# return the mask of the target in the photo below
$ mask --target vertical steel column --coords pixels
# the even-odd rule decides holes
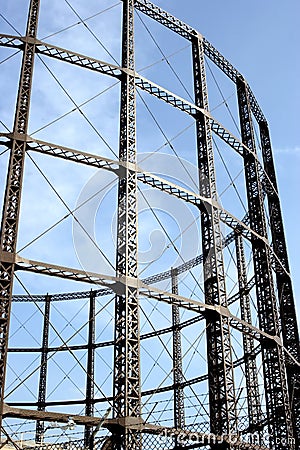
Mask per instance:
[[[293,430],[286,379],[285,365],[283,351],[281,346],[266,340],[262,339],[261,343],[262,351],[266,402],[271,448],[283,450],[295,448],[293,444]],[[273,282],[273,275],[268,247],[263,240],[252,234],[252,242],[253,260],[255,276],[258,313],[259,322],[261,330],[274,336],[280,337],[279,320]],[[267,240],[267,235],[264,210],[262,189],[258,173],[256,157],[244,150],[244,163],[247,194],[250,222],[251,228]],[[249,149],[256,153],[255,140],[247,87],[244,79],[237,79],[237,92],[242,140]]]
[[[234,374],[232,360],[232,354],[229,323],[226,317],[210,312],[206,315],[207,333],[207,351],[209,390],[211,432],[217,435],[236,434],[237,427],[236,402],[234,384]],[[220,227],[219,210],[211,205],[201,209],[202,242],[204,261],[204,282],[205,300],[207,304],[227,307],[226,291],[222,247],[222,237]],[[212,138],[209,119],[200,113],[196,118],[196,125],[198,154],[199,184],[200,194],[217,202],[217,196]],[[192,43],[195,97],[195,102],[198,107],[208,110],[208,99],[206,83],[204,54],[202,37],[196,35]],[[225,448],[230,448],[229,444],[225,444]]]
[[[275,192],[271,189],[267,189],[267,195],[273,248],[284,268],[284,269],[278,264],[276,268],[276,276],[282,332],[282,338],[284,346],[297,361],[300,361],[300,354],[299,333],[297,323],[295,304],[293,293],[286,243],[277,184],[270,137],[268,126],[266,122],[259,122],[263,160],[265,171],[273,185]],[[294,431],[297,444],[300,448],[300,370],[293,360],[287,357],[286,362],[287,377],[292,413],[293,413]]]
[[[136,113],[135,102],[135,86],[134,35],[134,0],[123,0],[122,60],[122,66],[127,70],[123,73],[121,81],[120,130],[120,140],[119,159],[129,164],[119,176],[118,197],[117,253],[116,264],[117,276],[121,275],[127,277],[137,278],[137,181],[136,172],[130,169],[130,163],[136,163],[135,117]],[[141,449],[141,434],[130,430],[130,423],[136,423],[141,413],[140,368],[140,352],[139,347],[140,343],[139,328],[139,306],[137,289],[128,285],[126,278],[121,293],[116,295],[115,306],[115,354],[114,377],[114,417],[121,419],[120,423],[124,424],[124,433],[119,437],[118,448],[129,450]]]
[[[173,372],[174,394],[174,427],[180,429],[184,428],[185,423],[184,410],[184,394],[182,386],[183,379],[182,362],[181,334],[180,327],[180,313],[178,305],[172,305],[172,315],[173,337]],[[178,294],[178,278],[177,269],[171,269],[172,291],[173,294]]]
[[[19,217],[26,145],[26,136],[28,125],[32,80],[35,49],[35,40],[37,31],[39,7],[39,0],[30,0],[26,36],[24,39],[23,55],[16,108],[13,132],[11,142],[11,149],[5,194],[1,227],[0,260],[0,355],[0,427],[2,417],[8,342],[11,302],[15,264],[15,256],[17,240]]]
[[[38,399],[38,411],[45,411],[46,392],[47,384],[47,368],[48,346],[49,336],[50,314],[50,309],[51,297],[47,294],[45,298],[44,322],[43,325],[43,336],[41,357],[40,372],[39,386]],[[36,443],[41,444],[43,443],[44,431],[44,422],[40,421],[37,421],[36,426]]]
[[[260,424],[262,420],[262,414],[259,390],[254,341],[253,337],[244,332],[243,336],[244,360],[245,364],[245,376],[247,395],[249,426],[248,431],[251,433],[260,431]],[[235,236],[236,256],[238,280],[240,299],[241,319],[250,324],[252,324],[249,293],[247,287],[247,281],[246,264],[244,252],[243,238],[240,233],[236,232]]]
[[[93,401],[94,397],[94,374],[95,338],[95,292],[91,291],[90,293],[89,306],[88,337],[87,365],[86,392],[86,399],[85,416],[92,416],[94,412],[94,405]],[[88,426],[85,426],[85,448],[89,448],[92,450],[94,445],[92,437],[92,427]]]

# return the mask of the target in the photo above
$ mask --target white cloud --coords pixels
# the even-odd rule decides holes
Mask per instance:
[[[300,154],[300,146],[297,145],[293,147],[288,147],[274,148],[274,154],[279,156],[286,155],[299,156]]]

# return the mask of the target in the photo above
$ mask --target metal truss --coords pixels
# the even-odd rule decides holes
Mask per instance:
[[[202,37],[199,32],[154,4],[147,0],[135,0],[135,7],[142,12],[184,38],[192,42],[195,36]],[[237,69],[210,43],[207,39],[203,38],[203,44],[204,52],[234,83],[241,75]],[[262,121],[266,120],[251,89],[249,87],[249,99],[251,106],[257,120]]]
[[[268,422],[269,431],[274,448],[289,448],[289,442],[294,438],[290,405],[289,404],[283,353],[281,347],[277,345],[269,346],[262,340],[265,392],[267,404]],[[256,288],[260,327],[263,330],[276,336],[280,335],[279,319],[273,283],[273,277],[268,249],[262,241],[253,236],[252,240],[253,260],[255,271]],[[256,161],[248,152],[244,154],[245,167],[245,173],[250,221],[251,227],[261,235],[267,237],[262,192],[259,180]],[[241,126],[242,138],[246,145],[255,151],[255,141],[251,115],[251,109],[246,85],[243,79],[239,79],[237,83],[237,92]],[[279,435],[284,437],[287,444],[278,443],[275,438]]]
[[[47,380],[47,369],[48,363],[47,356],[48,358],[49,338],[50,316],[50,311],[51,297],[48,295],[46,295],[45,300],[44,320],[43,329],[43,339],[41,353],[40,373],[39,386],[38,404],[37,409],[40,411],[45,411],[46,394]],[[43,440],[44,430],[44,422],[40,421],[37,421],[36,430],[36,444],[42,444]]]
[[[180,323],[180,311],[178,305],[172,305],[172,317],[173,339],[173,369],[174,391],[174,427],[177,429],[183,429],[185,424],[184,413],[184,393],[182,387],[183,379],[182,356],[181,340]],[[172,289],[172,293],[178,295],[178,277],[176,269],[171,269]]]
[[[61,301],[79,299],[83,299],[89,296],[89,291],[80,291],[80,292],[52,294],[51,301]],[[203,262],[203,254],[202,254],[180,265],[175,268],[177,275],[179,275],[196,267]],[[141,281],[148,285],[154,284],[168,279],[172,277],[171,269],[146,278]],[[32,300],[42,302],[45,300],[45,296],[41,295],[32,295],[30,298],[26,295],[13,295],[13,301],[19,302],[30,301]],[[225,248],[234,241],[236,232],[230,232],[223,241],[223,248]],[[103,288],[105,289],[95,290],[96,297],[103,296],[114,292],[112,290]],[[239,292],[228,299],[228,304],[233,303],[239,299]],[[254,285],[254,277],[247,283],[247,288],[250,292]],[[242,222],[247,223],[246,218]]]
[[[207,350],[209,381],[210,415],[211,430],[215,435],[228,434],[237,434],[237,419],[235,405],[235,393],[232,361],[229,320],[225,317],[219,317],[214,314],[208,314],[206,320],[207,328]],[[205,302],[209,305],[219,305],[226,308],[227,304],[222,246],[222,239],[220,227],[220,214],[218,209],[210,204],[201,209],[202,245],[204,260],[204,282]],[[217,194],[214,164],[211,129],[208,118],[203,115],[196,119],[196,126],[200,193],[203,197],[217,201]],[[198,107],[208,111],[209,107],[206,85],[203,45],[200,39],[196,38],[192,43],[194,76],[195,103]]]
[[[189,102],[182,98],[145,78],[135,73],[135,85],[141,89],[176,108],[194,117],[200,112],[210,118],[212,131],[227,144],[242,156],[245,149],[251,153],[251,149],[247,148],[244,144],[225,128],[216,119],[212,117],[208,110],[198,107],[193,103]],[[127,73],[124,69],[87,56],[75,53],[65,49],[53,46],[37,41],[36,52],[66,62],[107,75],[112,76],[120,80],[122,73]],[[277,190],[275,188],[268,175],[261,165],[255,153],[254,155],[258,162],[258,168],[261,181],[268,189],[273,191],[278,196]],[[248,85],[248,92],[251,92],[251,90]],[[33,140],[37,145],[39,141]],[[15,43],[17,49],[20,46]]]
[[[243,333],[243,339],[245,366],[245,376],[246,380],[249,423],[249,432],[259,429],[263,417],[261,405],[259,388],[258,373],[256,362],[255,346],[254,339],[248,333]],[[250,299],[247,280],[246,262],[245,258],[243,240],[242,236],[238,233],[236,233],[235,242],[237,261],[237,265],[239,285],[240,306],[241,312],[241,319],[250,324],[252,323]]]
[[[134,432],[130,429],[130,420],[139,418],[141,414],[141,405],[140,386],[139,313],[138,292],[136,287],[131,286],[126,282],[124,286],[124,293],[116,296],[115,305],[115,328],[114,381],[114,417],[127,419],[129,427],[125,427],[124,435],[116,437],[118,450],[131,448],[137,450],[141,448],[141,438],[139,433]],[[122,66],[132,72],[124,73],[121,80],[120,123],[120,139],[119,160],[129,163],[136,163],[135,112],[135,81],[133,73],[135,67],[134,52],[134,5],[133,0],[124,0],[123,5],[122,58]],[[137,278],[137,181],[136,172],[126,167],[123,175],[119,176],[118,189],[118,210],[117,243],[116,274],[128,277]]]
[[[93,402],[94,396],[95,355],[95,292],[91,291],[89,301],[89,312],[88,335],[87,357],[86,384],[86,397],[85,416],[94,416],[94,406]],[[93,434],[93,429],[89,426],[85,426],[85,446],[91,448],[89,449],[94,449]]]
[[[128,285],[132,288],[138,289],[141,297],[146,297],[155,299],[164,303],[177,305],[177,306],[202,315],[206,310],[221,317],[228,318],[231,326],[241,332],[249,333],[254,339],[258,340],[263,339],[270,340],[282,347],[281,337],[270,334],[252,325],[232,314],[227,307],[220,305],[213,305],[179,295],[173,294],[164,290],[148,286],[136,278],[120,276],[115,277],[111,276],[92,273],[81,270],[63,267],[36,261],[32,261],[18,257],[17,269],[34,273],[57,277],[87,283],[99,285],[110,286],[110,290],[104,291],[105,295],[113,292],[117,294],[124,292],[124,286]],[[285,349],[288,356],[293,359],[291,354]],[[235,295],[231,302],[236,300],[237,295]],[[253,285],[248,284],[249,288]]]
[[[95,448],[94,434],[102,425],[108,433],[100,449],[139,450],[151,448],[193,449],[208,446],[213,449],[297,450],[300,440],[300,347],[294,300],[270,138],[267,121],[251,89],[239,71],[207,40],[196,30],[147,0],[122,0],[122,60],[119,66],[37,40],[37,30],[40,0],[30,0],[26,36],[0,35],[0,46],[21,51],[23,55],[13,130],[9,133],[0,133],[0,145],[6,146],[10,151],[1,228],[0,275],[1,306],[0,323],[0,417],[36,420],[36,444],[43,446],[44,421],[68,423],[69,414],[45,411],[50,406],[84,405],[84,415],[72,415],[76,424],[84,426],[84,439],[78,441],[74,447],[83,450]],[[117,234],[115,276],[107,275],[23,258],[16,253],[25,157],[30,151],[114,173],[118,185],[117,204]],[[36,54],[112,77],[120,83],[120,113],[119,158],[115,160],[70,148],[33,138],[28,133],[32,80]],[[168,180],[143,170],[137,165],[136,130],[136,92],[137,88],[190,116],[195,122],[199,176],[199,192],[193,192]],[[138,214],[137,195],[139,182],[195,207],[201,218],[202,254],[166,271],[151,275],[141,281],[138,276]],[[134,14],[135,8],[191,43],[195,102],[190,102],[135,72]],[[242,158],[249,212],[241,220],[219,205],[214,159],[213,134]],[[58,401],[47,401],[48,360],[50,352],[87,350],[85,399]],[[241,139],[236,137],[210,114],[205,72],[205,55],[236,85],[240,123]],[[86,344],[49,346],[50,307],[52,302],[90,299]],[[39,383],[37,401],[6,404],[4,400],[5,378],[8,352],[36,352],[40,353]],[[43,302],[45,306],[41,348],[8,347],[11,301],[18,302]],[[156,388],[141,389],[141,343],[168,334],[172,337],[172,381]],[[17,270],[95,285],[97,290],[41,295],[13,296],[13,279]],[[182,334],[191,327],[199,327],[205,323],[206,345],[206,366],[204,375],[201,371],[190,379],[185,379]],[[210,429],[205,431],[196,429],[195,419],[191,429],[187,419],[185,389],[194,387],[199,383],[208,383]],[[173,413],[171,426],[158,425],[143,420],[142,398],[168,393],[173,396]],[[114,358],[111,395],[95,399],[95,351],[104,347],[112,347]],[[114,295],[114,340],[96,342],[96,298]],[[171,309],[169,325],[140,334],[140,305],[146,300]],[[201,300],[179,294],[180,276],[199,266],[203,266],[204,294]],[[223,252],[234,244],[238,283],[234,292],[227,296]],[[247,401],[245,422],[240,423],[239,399],[235,382],[235,371],[238,367],[244,372]],[[95,417],[95,403],[113,405],[113,419]],[[253,274],[248,280],[244,242],[251,243]],[[241,337],[243,356],[233,356],[232,335],[236,333]],[[253,118],[258,122],[263,163],[256,151]],[[253,326],[250,293],[253,288],[259,326]],[[269,242],[264,207],[265,197],[268,203],[272,243]],[[165,280],[170,280],[170,291],[152,285]],[[229,307],[239,301],[240,317],[233,314]],[[263,433],[267,429],[270,437],[268,448],[263,443]],[[262,362],[264,387],[257,365],[258,357]],[[221,223],[231,230],[224,238],[221,232]],[[181,320],[181,310],[190,313],[189,319]],[[166,439],[165,447],[158,443],[162,433]],[[259,441],[251,440],[252,433],[258,433]],[[194,444],[195,437],[202,445]],[[250,442],[243,437],[250,436]]]
[[[176,430],[175,428],[167,427],[163,428],[159,426],[148,424],[134,424],[132,429],[146,436],[144,440],[146,445],[155,445],[157,441],[155,436],[161,436],[162,430],[167,438],[168,435],[172,438],[179,437],[188,441],[190,437],[189,432],[185,430]],[[25,419],[30,417],[34,417],[38,420],[41,416],[40,411],[35,411],[15,408],[5,405],[4,408],[4,417],[21,417]],[[210,433],[193,433],[193,439],[198,438],[202,445],[214,445],[215,440],[221,445],[231,442],[229,437],[224,439],[220,436],[214,436]],[[76,415],[72,416],[75,422],[80,425],[95,426],[99,425],[99,418]],[[48,412],[43,414],[48,422],[58,421],[66,424],[70,418],[68,414]],[[266,450],[266,446],[255,445],[237,442],[239,449],[246,450]],[[115,419],[106,419],[102,425],[108,428],[113,428],[118,425],[118,421]],[[76,448],[85,448],[83,441],[77,441],[75,447]],[[50,446],[48,447],[55,449],[59,448],[58,445]],[[150,439],[152,435],[154,439]]]
[[[289,271],[289,265],[283,225],[281,209],[279,199],[272,191],[268,191],[267,195],[270,219],[270,225],[274,252],[282,263],[285,270],[280,267],[276,267],[276,277],[279,303],[282,334],[284,345],[298,362],[300,358],[300,344],[292,285],[291,280],[287,275]],[[287,359],[286,362],[287,379],[293,417],[296,442],[296,445],[300,446],[300,375],[299,368],[291,359]],[[261,121],[259,125],[260,129],[261,141],[265,170],[276,189],[277,185],[268,125],[266,121]]]
[[[31,0],[27,24],[26,39],[23,51],[23,56],[14,124],[12,144],[6,186],[1,227],[1,246],[0,267],[1,273],[0,278],[1,306],[0,351],[0,426],[1,424],[2,410],[4,398],[4,390],[10,315],[12,290],[13,286],[14,269],[15,269],[13,260],[4,260],[2,256],[3,252],[13,255],[16,250],[17,237],[23,174],[26,145],[24,141],[18,137],[27,133],[32,81],[35,50],[34,38],[36,38],[39,9],[39,0]],[[5,44],[12,41],[8,38]]]
[[[68,160],[111,171],[119,175],[127,168],[137,172],[137,180],[177,197],[198,207],[202,204],[207,205],[212,205],[220,210],[220,220],[224,222],[227,226],[235,230],[240,228],[246,237],[250,240],[251,234],[255,234],[259,238],[267,242],[265,237],[259,235],[247,225],[246,220],[240,220],[225,210],[217,203],[213,203],[211,199],[187,190],[177,185],[150,173],[145,172],[134,164],[122,161],[115,161],[103,157],[82,152],[74,149],[63,147],[43,141],[35,140],[30,137],[25,136],[23,140],[28,142],[27,150],[31,150]],[[273,256],[276,262],[287,275],[290,276],[275,253]],[[270,252],[274,251],[270,247]]]

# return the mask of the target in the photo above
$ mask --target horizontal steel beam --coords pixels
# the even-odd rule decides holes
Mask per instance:
[[[98,155],[92,154],[66,147],[61,146],[33,138],[29,136],[23,136],[27,143],[27,152],[29,150],[57,157],[86,165],[111,171],[123,177],[123,172],[122,168],[128,168],[139,173],[143,173],[143,170],[137,167],[136,165],[117,160],[108,159]],[[235,146],[234,139],[225,129],[222,129],[221,125],[215,122],[215,125],[223,135],[224,139],[229,140]],[[7,134],[7,138],[13,138],[13,135]],[[143,177],[139,179],[144,182]]]
[[[29,150],[71,161],[83,164],[97,168],[101,168],[107,170],[117,173],[120,171],[120,166],[125,168],[125,164],[116,160],[113,160],[84,152],[75,150],[70,148],[57,145],[47,142],[28,137],[27,140],[28,144],[27,148],[28,152]]]
[[[180,35],[186,39],[191,40],[192,36],[194,36],[198,34],[196,30],[191,27],[175,17],[156,5],[146,0],[135,0],[134,2],[135,8],[139,10],[176,33]]]
[[[122,68],[85,55],[75,53],[63,48],[55,46],[36,40],[36,52],[51,57],[99,72],[116,78],[120,78],[122,73]],[[135,0],[135,7],[144,13],[173,31],[190,41],[197,36],[202,37],[199,32],[160,8],[150,2],[146,1]],[[241,73],[205,38],[203,38],[204,52],[234,83],[239,78],[243,77]],[[0,34],[0,46],[21,49],[24,47],[25,37],[21,37],[10,35]],[[249,85],[247,85],[249,95],[249,99],[252,111],[258,123],[266,121],[265,117]]]
[[[93,71],[114,77],[119,79],[122,75],[122,69],[118,66],[81,54],[72,52],[66,49],[62,48],[42,42],[38,41],[36,45],[36,52],[43,55],[66,62],[71,64],[89,69]]]
[[[51,301],[64,301],[82,299],[89,297],[91,291],[81,291],[77,292],[70,292],[51,295]],[[203,255],[201,254],[183,263],[175,268],[178,274],[181,274],[186,272],[197,266],[203,262]],[[171,270],[166,271],[150,276],[142,280],[142,282],[148,285],[154,284],[158,282],[171,278]],[[37,294],[32,296],[24,295],[14,295],[12,300],[18,302],[31,301],[32,298],[35,302],[45,302],[45,295]],[[224,248],[234,241],[235,232],[233,231],[224,238],[223,247]],[[98,290],[94,291],[96,297],[112,294],[113,292],[110,288]],[[228,299],[228,304],[233,303],[239,299],[239,292],[238,292]],[[253,286],[254,277],[248,282],[248,289],[250,290]],[[247,224],[247,215],[242,221]]]
[[[198,107],[193,103],[189,102],[145,78],[135,73],[136,86],[194,117],[199,113],[203,114],[209,117],[213,132],[221,138],[226,143],[242,156],[244,149],[258,160],[261,180],[268,183],[274,191],[275,188],[265,173],[263,167],[255,154],[233,135],[227,130],[215,119],[206,111]],[[127,72],[127,70],[115,65],[81,54],[75,53],[63,48],[54,46],[37,40],[36,48],[36,52],[75,65],[89,69],[107,75],[120,79],[123,73]],[[9,46],[15,46],[14,41],[14,36],[4,36],[3,41]],[[16,42],[22,43],[22,38],[16,38]],[[256,102],[253,108],[258,109],[258,104]]]
[[[84,299],[88,298],[90,294],[90,291],[78,291],[76,292],[69,292],[65,293],[51,294],[51,302],[60,301],[68,301]],[[45,302],[45,295],[38,294],[28,295],[19,295],[15,294],[12,298],[13,301],[18,302],[32,302],[30,301],[39,302]],[[94,291],[97,298],[98,297],[108,295],[113,293],[112,289],[106,288],[102,288],[104,289]]]
[[[18,49],[22,49],[24,46],[24,42],[22,42],[21,38],[16,36],[3,34],[0,34],[0,46],[13,48]]]
[[[97,426],[103,420],[101,417],[85,416],[71,414],[66,413],[50,412],[19,408],[12,407],[4,403],[3,418],[18,418],[28,420],[40,420],[49,422],[53,422],[68,423],[71,417],[76,425],[84,425]],[[114,419],[106,419],[104,424],[113,424],[115,423]]]
[[[109,287],[113,292],[118,293],[123,290],[124,286],[129,281],[123,277],[115,277],[98,273],[88,272],[83,270],[62,266],[27,259],[19,256],[4,252],[1,252],[2,260],[11,260],[11,262],[15,263],[15,270],[19,270],[47,275],[65,279],[68,279],[81,282]],[[132,278],[130,285],[136,285],[137,281]]]
[[[245,151],[253,157],[257,161],[260,178],[263,185],[267,185],[278,197],[278,193],[276,189],[266,173],[262,164],[257,156],[257,154],[250,149],[213,117],[212,117],[210,113],[202,108],[197,107],[194,103],[189,102],[170,91],[165,89],[159,85],[137,74],[136,75],[136,86],[163,101],[195,118],[198,114],[202,114],[209,119],[212,131],[229,146],[241,156],[244,157],[244,153]]]
[[[29,260],[16,255],[14,259],[16,266],[16,270],[20,270],[52,276],[99,285],[109,286],[115,293],[119,294],[123,292],[126,286],[137,288],[140,296],[154,299],[168,304],[175,305],[202,315],[209,311],[216,313],[217,315],[227,317],[232,327],[242,332],[250,334],[254,339],[259,340],[262,338],[268,339],[282,346],[280,338],[264,332],[233,315],[227,308],[220,306],[209,305],[199,301],[188,298],[146,285],[140,280],[136,278],[126,277],[115,277],[107,275],[93,273],[67,267],[58,266],[37,261]],[[11,259],[11,254],[6,254],[2,252],[2,260]]]
[[[204,204],[208,204],[221,211],[221,220],[232,229],[240,228],[244,233],[246,237],[250,238],[250,233],[255,233],[244,222],[236,218],[224,209],[218,204],[210,199],[206,198],[187,190],[164,179],[144,171],[135,164],[110,159],[69,148],[34,139],[29,136],[22,137],[28,144],[27,150],[35,151],[75,162],[83,163],[87,165],[104,169],[117,173],[121,172],[122,177],[122,168],[126,168],[137,172],[137,177],[139,181],[177,197],[198,207]]]
[[[204,53],[218,68],[235,83],[238,78],[242,77],[241,73],[204,37],[196,30],[175,17],[166,11],[151,2],[147,0],[135,0],[135,7],[146,15],[150,17],[164,26],[191,42],[197,37],[203,40]],[[250,87],[248,87],[249,99],[252,110],[255,117],[258,122],[265,121],[265,117]]]
[[[199,113],[205,114],[207,112],[202,108],[198,108],[195,104],[184,99],[178,96],[172,92],[165,89],[159,85],[136,73],[135,76],[135,85],[141,89],[145,91],[159,99],[184,112],[193,117],[194,117]]]
[[[74,399],[72,400],[63,400],[49,401],[45,402],[45,406],[54,406],[75,405],[86,404],[86,399]],[[143,397],[170,391],[174,389],[174,384],[163,386],[163,387],[146,390],[141,392],[141,396]],[[207,380],[209,374],[205,374],[186,380],[184,382],[180,383],[180,387],[184,388]],[[9,406],[22,408],[27,407],[37,407],[39,402],[9,402]],[[106,398],[102,397],[100,398],[95,398],[91,401],[95,404],[113,401],[111,396]],[[244,363],[244,356],[232,362],[234,367],[238,367]],[[258,345],[255,349],[254,356],[257,356],[260,352],[260,348]]]
[[[178,306],[203,315],[210,311],[222,317],[226,317],[232,327],[241,332],[248,334],[257,340],[266,339],[272,341],[274,345],[276,344],[282,346],[281,340],[279,336],[273,336],[265,332],[235,316],[225,307],[218,305],[219,306],[210,305],[175,294],[170,293],[156,288],[151,287],[140,287],[139,292],[141,296],[145,296],[169,304]]]
[[[28,145],[28,150],[36,151],[65,159],[108,170],[116,173],[122,175],[124,169],[128,168],[133,171],[136,171],[138,180],[144,183],[194,205],[199,208],[203,205],[209,204],[220,211],[220,220],[233,230],[239,229],[244,236],[249,240],[254,236],[264,241],[268,246],[273,257],[273,265],[278,266],[285,272],[287,276],[290,276],[276,254],[274,252],[267,239],[261,236],[253,230],[244,222],[235,217],[223,208],[217,203],[209,199],[187,190],[166,180],[144,171],[134,164],[110,159],[65,147],[60,146],[31,138],[30,136],[21,135],[17,137],[26,141]],[[7,137],[16,137],[7,133]]]
[[[136,171],[138,180],[146,184],[163,191],[198,207],[202,205],[209,204],[220,211],[220,219],[229,227],[234,230],[239,229],[246,238],[250,240],[252,235],[262,240],[268,245],[273,256],[273,263],[279,265],[285,271],[287,271],[274,253],[267,240],[263,237],[259,235],[253,230],[242,220],[240,220],[232,215],[218,204],[209,199],[187,190],[166,180],[144,171],[134,164],[110,159],[69,148],[60,146],[43,141],[38,140],[26,135],[21,135],[17,137],[27,142],[27,150],[31,150],[72,161],[81,163],[95,167],[102,168],[116,173],[122,175],[124,169],[128,168],[133,171]],[[11,138],[16,136],[8,133],[6,136]]]
[[[194,205],[199,208],[206,205],[209,205],[220,211],[220,218],[223,223],[234,230],[238,229],[247,239],[251,239],[251,235],[263,240],[267,244],[269,245],[266,239],[259,235],[241,220],[232,215],[219,204],[211,199],[202,196],[164,179],[145,171],[139,171],[137,176],[139,181],[143,182],[143,183],[167,193],[167,194],[172,195],[186,202]]]
[[[262,183],[267,185],[278,195],[277,191],[269,179],[256,155],[238,139],[231,133],[227,130],[205,110],[167,90],[147,79],[135,73],[135,80],[136,86],[156,97],[177,108],[193,117],[200,113],[208,117],[211,123],[212,131],[224,141],[228,145],[241,155],[243,155],[244,150],[251,154],[257,161],[259,165],[259,172]],[[47,44],[37,40],[36,47],[36,52],[65,62],[92,70],[107,75],[120,79],[123,73],[127,72],[128,70],[82,54],[75,53],[63,48]],[[15,43],[22,43],[22,38],[16,38],[13,36],[3,35],[3,45],[16,47]],[[253,102],[253,109],[257,111],[259,107],[255,99]],[[249,95],[252,92],[248,86]],[[239,74],[240,78],[243,75]]]
[[[161,436],[179,436],[187,442],[192,441],[197,437],[199,441],[205,445],[216,442],[220,443],[225,442],[231,442],[233,447],[241,449],[269,450],[263,446],[254,446],[242,441],[239,436],[215,436],[209,433],[204,433],[192,432],[188,430],[169,428],[146,423],[142,419],[133,417],[116,419],[111,419],[92,416],[84,416],[65,413],[38,411],[30,409],[17,408],[9,406],[5,403],[3,417],[6,418],[15,418],[27,420],[37,420],[51,422],[68,423],[71,418],[76,425],[81,425],[97,427],[102,421],[102,427],[111,430],[117,427],[135,429],[140,431],[144,434],[153,434]]]

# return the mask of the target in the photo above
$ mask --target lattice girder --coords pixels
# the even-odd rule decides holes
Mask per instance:
[[[21,51],[23,56],[13,131],[0,134],[0,145],[5,145],[10,154],[1,230],[0,392],[3,401],[7,353],[41,353],[36,401],[26,401],[20,409],[18,400],[9,406],[1,402],[4,417],[36,420],[36,444],[42,444],[46,429],[44,421],[68,423],[68,414],[48,411],[47,408],[82,406],[82,415],[74,415],[77,424],[84,427],[84,439],[68,443],[75,448],[86,450],[100,444],[93,437],[104,426],[101,448],[124,450],[197,448],[196,440],[213,449],[295,450],[299,444],[300,395],[299,372],[300,349],[295,307],[268,125],[253,93],[241,74],[215,47],[193,28],[147,0],[122,0],[122,60],[120,66],[38,40],[37,35],[39,0],[31,0],[25,37],[0,34],[0,46]],[[55,157],[58,165],[62,160],[81,164],[95,171],[107,171],[118,187],[116,198],[116,248],[115,273],[110,275],[28,259],[16,251],[25,158],[33,152]],[[34,63],[37,54],[43,63],[48,58],[93,72],[95,76],[112,77],[120,87],[119,116],[119,158],[113,159],[100,156],[107,149],[101,149],[95,154],[88,148],[83,151],[37,139],[27,134]],[[182,181],[171,181],[171,177],[148,172],[137,165],[136,113],[136,90],[147,92],[162,109],[176,110],[185,119],[194,121],[196,134],[197,158],[199,173],[199,189],[191,189]],[[139,187],[162,195],[166,204],[170,200],[192,209],[201,219],[202,253],[162,272],[152,273],[141,280],[138,268],[138,210],[137,197]],[[189,101],[135,72],[134,12],[135,8],[191,43],[195,101]],[[55,352],[86,351],[84,397],[60,401],[47,398],[48,361]],[[241,220],[220,204],[217,190],[218,182],[214,156],[217,146],[213,134],[241,163],[248,206]],[[236,85],[242,139],[237,137],[210,113],[205,70],[205,55]],[[57,301],[88,300],[90,305],[85,342],[59,345],[49,343],[50,305]],[[8,347],[11,300],[17,303],[40,302],[45,303],[42,341],[36,348]],[[34,277],[50,277],[97,286],[96,290],[31,296],[13,295],[13,278],[21,272]],[[155,360],[149,339],[156,339],[171,359],[170,368],[155,361],[150,372],[157,364],[166,376],[156,387],[143,385],[145,375],[141,370],[141,358],[149,344],[149,359]],[[115,301],[113,308],[107,312],[114,316],[114,331],[105,341],[96,340],[96,297],[104,305],[109,294]],[[206,342],[205,365],[197,364],[190,379],[185,357],[194,347],[187,345],[189,331],[197,329]],[[112,363],[108,396],[102,393],[95,381],[98,369],[95,356],[98,350],[110,347]],[[143,309],[145,304],[162,313],[167,325],[150,328],[140,336],[140,319],[151,321]],[[172,415],[164,421],[165,411],[156,412],[157,400],[147,405],[149,397],[166,398]],[[226,257],[235,262],[236,286],[229,292]],[[256,149],[252,115],[259,124],[263,165]],[[113,406],[113,419],[101,419],[98,407]],[[247,267],[243,242],[252,244]],[[264,210],[264,198],[268,201],[270,224],[268,229]],[[264,445],[264,432],[271,434],[268,449]],[[260,441],[245,442],[256,431]],[[185,275],[184,292],[179,295],[179,286]],[[168,280],[168,288],[153,285]],[[200,398],[202,394],[209,398],[205,406]],[[229,235],[222,234],[222,226],[230,229]],[[250,303],[250,292],[255,286],[255,294]],[[278,294],[273,286],[273,276],[277,283]],[[238,338],[240,343],[237,354],[235,345]],[[191,289],[192,277],[197,285]],[[194,417],[186,413],[191,407]],[[181,313],[189,317],[181,321]],[[192,391],[194,405],[188,395]],[[260,362],[264,371],[256,368]]]

